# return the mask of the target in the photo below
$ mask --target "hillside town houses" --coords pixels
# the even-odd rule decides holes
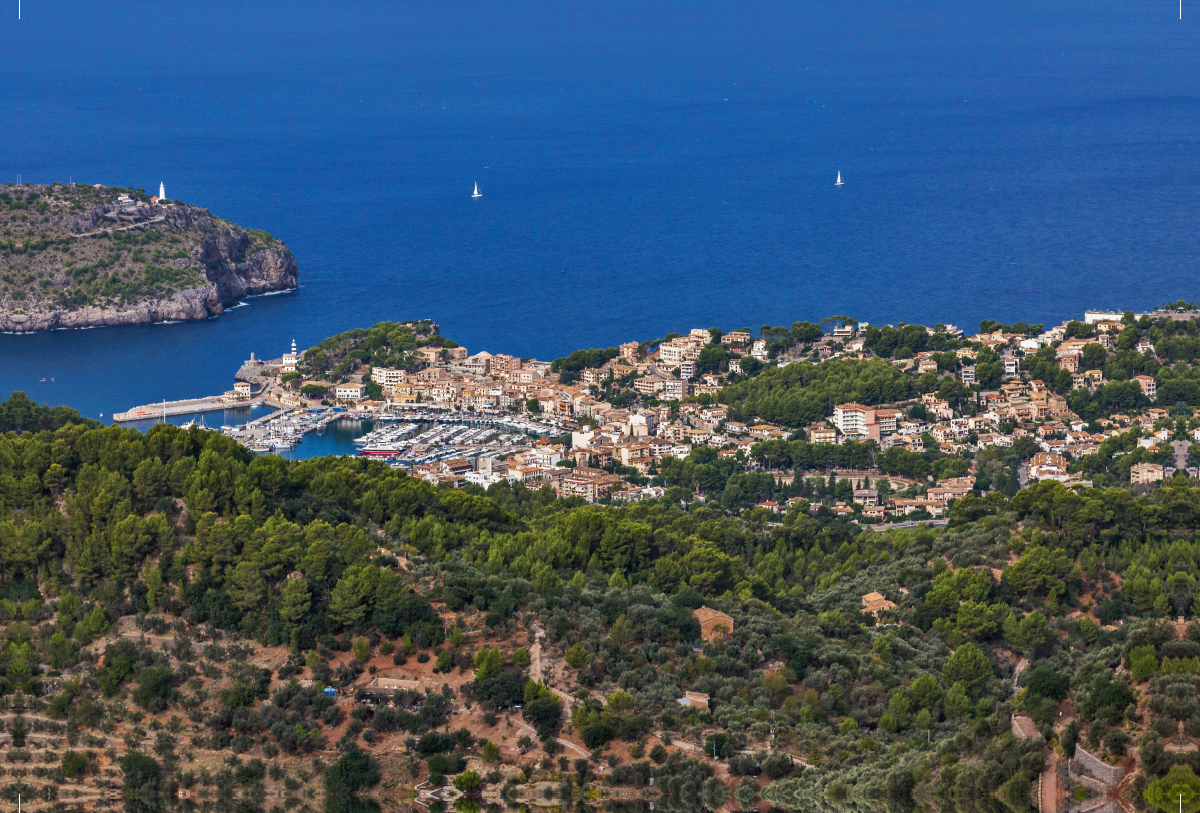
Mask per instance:
[[[652,482],[664,458],[684,459],[700,446],[715,449],[719,459],[734,458],[747,471],[770,471],[781,484],[800,478],[849,479],[854,491],[829,509],[870,522],[914,515],[942,517],[953,503],[975,488],[975,455],[988,447],[1037,449],[1020,464],[1021,481],[1054,480],[1073,487],[1091,485],[1071,464],[1098,451],[1103,442],[1136,428],[1143,433],[1138,445],[1156,453],[1166,448],[1171,412],[1156,405],[1138,414],[1116,414],[1087,422],[1071,412],[1060,383],[1053,387],[1026,372],[1031,355],[1053,347],[1055,370],[1069,373],[1072,388],[1093,391],[1106,384],[1103,371],[1086,365],[1089,344],[1111,349],[1123,326],[1118,314],[1087,314],[1094,336],[1067,339],[1071,322],[1032,335],[998,330],[966,337],[953,325],[924,329],[954,338],[953,370],[946,370],[946,355],[927,351],[889,361],[910,375],[953,379],[971,390],[971,399],[942,400],[934,389],[899,403],[866,405],[852,402],[834,404],[825,421],[802,427],[785,427],[744,416],[731,417],[725,405],[692,396],[719,396],[732,377],[741,377],[744,359],[777,366],[839,358],[871,358],[865,324],[839,323],[819,338],[782,351],[746,330],[723,333],[697,328],[654,345],[626,342],[605,362],[565,374],[548,362],[462,348],[418,348],[419,369],[371,368],[368,380],[378,385],[383,397],[370,401],[364,381],[336,384],[336,399],[351,409],[368,412],[416,406],[472,413],[514,413],[556,423],[556,437],[534,442],[505,458],[449,459],[415,469],[412,473],[440,483],[487,485],[505,480],[595,502],[660,496],[665,490]],[[969,460],[968,475],[920,483],[876,468],[857,473],[842,470],[774,471],[755,452],[760,443],[799,440],[814,444],[871,443],[876,455],[894,447]],[[1003,365],[999,385],[980,389],[975,366],[985,348]],[[1136,465],[1129,474],[1132,485],[1150,485],[1174,474],[1173,466],[1150,463]],[[1144,398],[1153,403],[1158,392],[1154,376],[1133,377]],[[710,344],[720,348],[724,362],[716,368],[701,361]],[[784,504],[771,500],[758,506],[777,514],[790,508],[799,498]],[[296,370],[295,348],[285,359],[286,369]],[[1142,341],[1137,350],[1153,355],[1154,343]],[[624,392],[620,407],[604,398]]]

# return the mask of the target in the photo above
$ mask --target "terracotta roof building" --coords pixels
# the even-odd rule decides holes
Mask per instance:
[[[1029,463],[1029,472],[1031,477],[1035,479],[1050,479],[1067,474],[1067,459],[1062,455],[1051,452],[1038,452],[1031,459]]]
[[[701,625],[701,638],[707,640],[726,635],[734,630],[735,626],[731,617],[725,613],[703,606],[693,611],[694,616]]]
[[[881,594],[877,592],[871,592],[861,597],[862,605],[860,612],[876,615],[883,610],[892,610],[896,609],[896,605]]]

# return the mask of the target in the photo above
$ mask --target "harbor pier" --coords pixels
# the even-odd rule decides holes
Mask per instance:
[[[249,408],[261,405],[265,402],[261,397],[231,402],[219,396],[203,398],[173,401],[134,407],[127,411],[112,414],[114,423],[130,422],[195,413],[217,411],[233,408]]]

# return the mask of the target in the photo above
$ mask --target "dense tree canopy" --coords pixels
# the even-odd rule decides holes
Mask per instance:
[[[341,380],[361,365],[403,369],[416,369],[420,363],[412,352],[421,347],[446,348],[457,347],[456,343],[440,335],[431,321],[405,323],[381,322],[369,328],[354,329],[328,338],[304,352],[301,362],[302,371],[316,377]]]
[[[795,427],[822,420],[831,415],[836,404],[850,402],[872,405],[901,401],[909,396],[909,381],[904,372],[881,360],[864,362],[847,359],[837,359],[819,364],[801,362],[770,368],[754,378],[727,387],[718,394],[717,399],[728,406],[732,417],[746,419],[756,416],[766,421]]]
[[[356,732],[405,732],[432,773],[458,773],[470,741],[444,729],[454,703],[469,700],[490,712],[510,708],[542,738],[562,731],[562,698],[530,678],[528,653],[498,643],[542,626],[543,657],[559,658],[582,692],[570,709],[571,733],[592,748],[619,739],[636,746],[658,729],[682,738],[703,730],[733,759],[768,744],[819,767],[788,772],[776,758],[761,797],[784,811],[902,808],[923,796],[947,811],[1019,810],[1041,767],[1041,746],[1009,734],[1015,710],[1050,726],[1063,699],[1072,700],[1080,725],[1054,735],[1115,756],[1136,739],[1150,783],[1195,757],[1163,747],[1180,724],[1200,732],[1200,631],[1178,636],[1167,618],[1195,618],[1200,591],[1199,489],[1183,475],[1141,495],[1124,488],[1069,489],[1056,482],[963,497],[951,506],[949,527],[874,530],[798,501],[779,515],[748,502],[789,493],[767,472],[741,470],[709,448],[661,465],[665,498],[621,506],[589,505],[517,486],[440,488],[373,461],[339,458],[292,461],[250,454],[220,434],[160,424],[146,432],[65,420],[62,425],[0,435],[0,610],[9,622],[0,663],[0,693],[44,690],[48,666],[67,673],[123,616],[158,615],[296,650],[295,658],[335,649],[369,654],[379,641],[435,655],[439,669],[474,670],[473,680],[455,697],[436,692],[358,714]],[[199,718],[206,742],[225,746],[242,736],[291,754],[312,754],[329,746],[320,728],[341,724],[346,714],[317,688],[286,682],[262,705],[271,676],[248,664],[231,669],[212,713]],[[172,667],[173,652],[113,639],[87,681],[64,680],[46,704],[49,717],[82,726],[99,716],[94,704],[129,697],[141,712],[174,707],[188,677]],[[884,471],[956,475],[956,457],[875,451],[865,443],[822,448],[798,439],[758,444],[751,455],[775,467],[881,466]],[[725,800],[701,766],[664,753],[611,774],[632,785],[654,774],[663,799],[695,813]],[[375,768],[350,738],[325,779],[336,810],[371,810]],[[168,782],[153,756],[122,762],[129,809],[157,811]],[[735,626],[726,637],[702,642],[694,610],[703,604],[729,613]],[[785,487],[817,499],[850,486],[824,476]],[[354,670],[339,674],[315,657],[313,671],[325,685],[354,686]],[[864,383],[851,374],[813,378],[812,389],[829,391]],[[487,636],[468,646],[456,619],[474,616]],[[896,607],[863,614],[862,597],[878,590]],[[708,694],[708,705],[680,706],[684,690]],[[738,761],[743,776],[767,768],[765,758]],[[745,388],[741,397],[769,399],[772,388]],[[1036,665],[1018,678],[1013,665],[1022,656]],[[894,367],[870,366],[886,384]]]

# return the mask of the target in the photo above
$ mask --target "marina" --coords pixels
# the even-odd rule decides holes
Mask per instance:
[[[280,410],[251,420],[244,424],[221,426],[222,432],[255,453],[274,453],[288,456],[308,435],[322,435],[335,424],[341,432],[337,453],[368,457],[406,466],[425,464],[448,458],[469,458],[510,454],[528,446],[532,439],[560,433],[566,428],[558,420],[540,421],[502,413],[445,411],[394,408],[378,413],[349,412],[342,408]],[[348,449],[345,442],[347,424],[351,427]]]
[[[473,426],[466,424],[444,425],[440,424],[403,423],[399,425],[387,425],[354,441],[362,446],[357,453],[361,456],[390,460],[403,465],[421,465],[451,458],[470,458],[513,453],[529,445],[530,435],[523,432],[504,432],[492,426]]]
[[[225,425],[220,428],[223,433],[236,440],[251,451],[265,453],[294,449],[308,433],[322,431],[331,424],[346,417],[346,410],[338,408],[315,410],[281,410],[237,426]]]

